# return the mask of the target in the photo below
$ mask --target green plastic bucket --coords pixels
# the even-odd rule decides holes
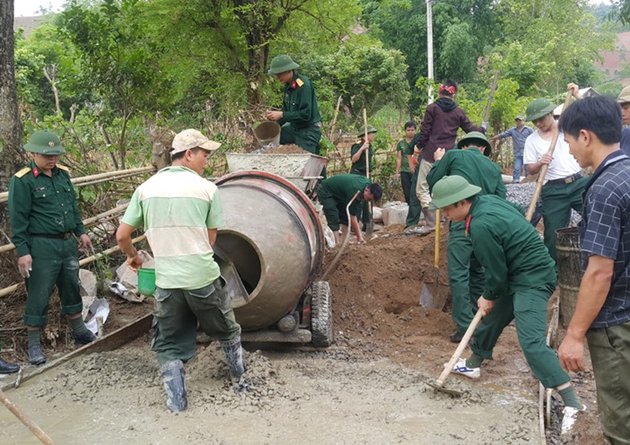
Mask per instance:
[[[156,287],[155,280],[155,269],[151,268],[142,268],[138,270],[138,290],[142,295],[149,296],[153,296]]]

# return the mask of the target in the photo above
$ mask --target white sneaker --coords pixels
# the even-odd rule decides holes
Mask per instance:
[[[452,372],[458,374],[464,375],[470,378],[475,379],[480,377],[480,367],[474,368],[470,368],[466,366],[466,359],[460,358],[453,368]]]
[[[575,423],[577,418],[578,412],[582,411],[586,411],[586,405],[581,409],[566,406],[563,410],[563,415],[561,429],[561,435],[564,435],[570,433]]]

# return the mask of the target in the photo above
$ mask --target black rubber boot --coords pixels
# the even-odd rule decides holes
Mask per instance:
[[[35,345],[28,348],[27,353],[29,362],[34,365],[39,365],[45,363],[46,361],[45,355],[43,353],[40,345]]]
[[[16,364],[8,362],[0,358],[0,374],[8,374],[18,372],[20,368],[20,366]]]
[[[242,350],[240,336],[228,341],[221,341],[220,343],[224,353],[225,357],[232,379],[236,380],[238,381],[245,372],[245,368],[242,357]]]
[[[173,360],[165,363],[161,366],[164,386],[167,394],[167,405],[170,410],[175,413],[184,411],[187,407],[187,395],[185,383],[185,372],[183,366],[183,362],[180,360]]]
[[[91,331],[87,330],[86,332],[82,334],[78,334],[78,335],[73,333],[72,336],[75,341],[76,344],[81,345],[85,345],[94,342],[96,339],[96,337]]]

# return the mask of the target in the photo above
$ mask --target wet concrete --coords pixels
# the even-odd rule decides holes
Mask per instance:
[[[237,394],[231,386],[218,346],[200,347],[198,357],[186,365],[189,409],[177,415],[168,412],[157,364],[145,338],[117,351],[81,357],[24,383],[19,389],[7,391],[7,396],[16,404],[59,444],[105,444],[134,442],[138,444],[255,444],[336,443],[385,444],[393,443],[444,444],[538,444],[536,401],[510,391],[476,384],[455,376],[447,381],[447,386],[466,392],[459,400],[436,392],[421,382],[428,376],[385,359],[370,361],[358,358],[343,350],[313,353],[295,352],[245,352],[250,392]],[[39,443],[6,408],[0,411],[0,444]]]

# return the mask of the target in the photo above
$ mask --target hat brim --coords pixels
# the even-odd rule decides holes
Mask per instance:
[[[62,155],[66,153],[65,148],[61,146],[57,146],[53,148],[47,149],[46,148],[42,149],[42,147],[29,142],[24,145],[24,149],[29,152],[46,155]]]
[[[619,98],[617,99],[617,103],[619,103],[621,105],[625,104],[630,103],[630,97],[622,97],[624,98]]]
[[[223,144],[214,141],[208,140],[207,141],[200,145],[199,144],[199,148],[201,148],[207,151],[214,151],[218,150],[221,146]]]
[[[294,62],[293,62],[289,64],[275,69],[271,68],[268,70],[268,74],[272,75],[276,75],[279,74],[299,68],[300,65]]]
[[[538,112],[531,115],[527,115],[526,118],[527,121],[533,122],[533,121],[543,117],[550,113],[554,111],[555,107],[555,106],[551,105],[547,107],[546,107]]]
[[[490,143],[481,139],[472,138],[468,139],[463,139],[458,142],[457,148],[461,150],[463,145],[468,145],[481,146],[485,147],[483,154],[488,157],[490,156],[492,151],[492,147]]]
[[[357,137],[361,137],[365,136],[365,132],[364,132],[357,134]],[[376,131],[378,130],[372,130],[374,131],[369,131],[366,133],[371,134],[378,132]]]
[[[444,198],[440,199],[433,199],[430,204],[430,209],[434,210],[443,208],[450,205],[454,204],[477,194],[481,191],[480,187],[470,184],[467,187],[454,194]]]

